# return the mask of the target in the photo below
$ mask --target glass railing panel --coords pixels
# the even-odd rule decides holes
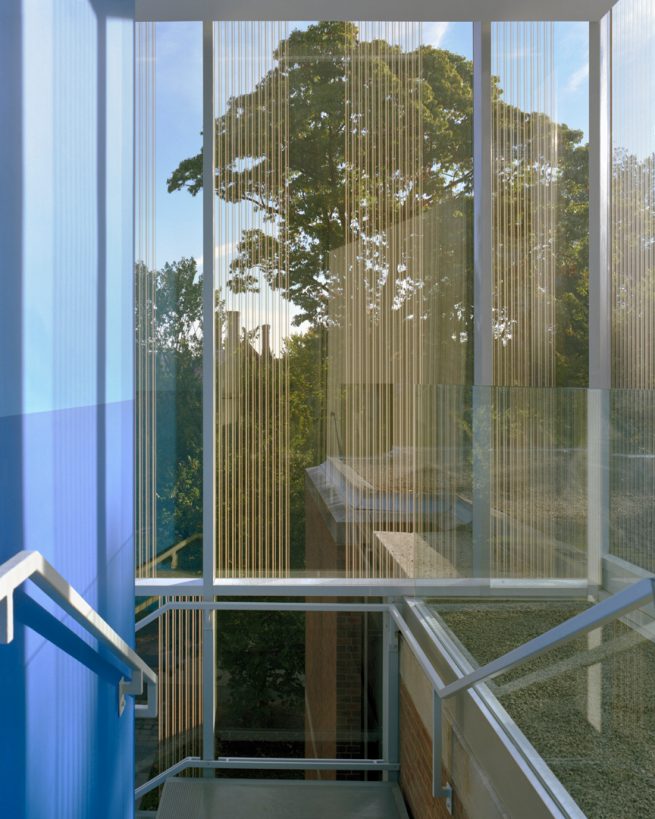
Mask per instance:
[[[466,387],[443,385],[421,388],[417,469],[421,481],[420,508],[413,535],[414,553],[409,576],[420,578],[459,578],[545,580],[554,578],[583,579],[587,576],[587,417],[589,403],[598,397],[587,390],[516,387]],[[388,551],[400,551],[395,539],[379,532],[378,539],[389,541]]]
[[[216,751],[218,756],[274,757],[349,760],[381,757],[382,701],[381,615],[374,613],[330,612],[222,612],[217,613],[217,700]],[[355,777],[352,772],[257,771],[243,772],[228,770],[217,775],[236,776],[347,779]],[[356,778],[371,777],[360,772]]]
[[[609,503],[610,553],[648,572],[655,571],[655,554],[652,543],[652,533],[655,527],[655,392],[651,390],[620,389],[611,391],[609,403],[609,439],[610,499]]]
[[[140,718],[135,720],[135,788],[139,787],[188,756],[202,756],[202,704],[203,700],[201,667],[202,649],[201,613],[196,610],[170,610],[163,613],[155,620],[139,629],[139,621],[167,602],[193,602],[193,598],[136,598],[137,629],[136,640],[136,651],[158,675],[158,713],[156,718]],[[157,807],[161,788],[155,788],[141,798],[136,808],[142,810],[153,810]]]
[[[473,518],[474,510],[473,462],[473,387],[460,385],[426,385],[418,389],[418,445],[416,450],[417,494],[418,499],[414,532],[393,533],[377,530],[376,536],[380,549],[380,563],[389,565],[389,575],[423,578],[442,578],[471,577],[475,575]]]
[[[492,694],[590,819],[652,815],[655,808],[655,782],[652,775],[655,758],[652,737],[655,726],[655,696],[652,682],[655,671],[655,629],[652,609],[640,610],[533,659],[487,683]],[[570,601],[486,601],[466,603],[436,602],[433,607],[463,655],[475,668],[553,627],[590,604]]]
[[[490,514],[490,577],[529,578],[585,578],[587,573],[586,547],[587,525],[587,391],[571,389],[525,388],[495,388],[491,401]]]

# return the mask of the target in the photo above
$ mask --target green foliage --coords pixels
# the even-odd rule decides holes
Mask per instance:
[[[153,274],[138,264],[136,274],[143,291],[150,294],[137,315],[137,322],[150,322],[150,344],[155,356],[157,443],[157,516],[158,540],[161,548],[171,545],[202,530],[202,382],[202,279],[193,258],[183,258],[176,262],[168,263]]]
[[[371,100],[377,82],[398,106],[403,62],[413,56],[389,44],[380,57],[373,43],[359,40],[357,25],[346,22],[323,22],[292,32],[275,53],[278,62],[249,93],[231,99],[224,113],[216,120],[216,135],[229,147],[223,163],[216,171],[216,193],[225,203],[248,202],[278,226],[286,225],[286,248],[274,237],[250,230],[243,233],[231,266],[230,288],[236,292],[257,291],[260,273],[275,290],[283,279],[282,272],[288,259],[287,296],[298,309],[294,322],[321,326],[327,322],[330,275],[330,253],[347,243],[351,226],[346,226],[345,191],[347,173],[358,173],[357,168],[346,168],[345,150],[348,97]],[[472,63],[462,56],[428,46],[420,46],[421,90],[414,104],[421,107],[423,165],[419,187],[407,167],[390,168],[384,179],[362,181],[364,203],[381,197],[390,178],[397,189],[422,190],[421,208],[430,208],[455,196],[471,219],[466,202],[472,195]],[[587,380],[588,306],[588,147],[580,143],[582,132],[558,125],[559,202],[556,286],[557,299],[557,385],[585,385]],[[247,156],[245,135],[278,126],[283,107],[279,96],[288,89],[290,142],[285,147],[289,169],[288,187],[270,193],[271,163],[269,158]],[[182,161],[168,179],[168,191],[187,189],[194,195],[202,188],[202,153]],[[517,192],[534,169],[522,162],[528,147],[505,140],[514,150],[508,166]],[[517,115],[534,123],[533,134],[549,124],[545,115],[519,112],[511,105],[500,106],[500,130],[510,128]],[[369,75],[361,78],[362,88],[348,88],[346,62],[350,55],[369,64]],[[472,314],[472,305],[458,302],[445,312],[441,301],[440,311],[452,324],[454,315]],[[458,275],[472,276],[472,258]],[[496,80],[492,91],[497,100],[503,96]],[[544,180],[550,170],[545,164],[540,170]]]
[[[219,618],[217,631],[218,667],[229,678],[230,706],[236,719],[250,729],[267,728],[273,702],[288,708],[302,709],[304,697],[304,660],[305,626],[304,614],[283,612],[222,612]]]
[[[325,458],[325,438],[327,425],[325,401],[327,372],[327,359],[326,355],[327,335],[325,329],[318,327],[300,335],[291,336],[287,341],[284,354],[288,361],[289,373],[289,426],[290,430],[289,451],[291,565],[294,570],[303,570],[305,566],[305,470],[323,462]]]
[[[346,58],[354,47],[353,59],[369,59],[372,43],[357,40],[357,26],[346,22],[321,22],[303,31],[292,31],[286,45],[287,57],[267,73],[252,92],[231,99],[225,112],[216,121],[217,139],[223,139],[230,153],[216,172],[216,194],[227,203],[248,202],[280,226],[286,224],[287,247],[281,247],[279,241],[250,230],[242,236],[232,267],[230,286],[236,293],[256,289],[255,269],[262,271],[274,290],[282,280],[282,261],[288,257],[288,290],[285,294],[299,309],[295,322],[325,323],[327,310],[330,252],[343,246],[347,240],[345,205],[346,158],[345,149]],[[426,208],[452,190],[471,190],[472,66],[464,57],[423,45],[421,52],[423,88],[414,105],[422,105],[423,137],[422,206]],[[279,126],[282,88],[281,72],[288,86],[289,118],[288,185],[278,191],[270,189],[271,160],[267,157],[247,156],[245,135]],[[398,107],[403,60],[411,59],[396,46],[388,46],[386,59],[373,60],[376,82],[383,84]],[[167,182],[169,192],[185,188],[195,195],[202,186],[202,154],[182,161]],[[391,170],[377,184],[393,184],[395,190],[413,188],[408,169],[402,166]],[[371,94],[362,94],[372,106]],[[371,191],[369,196],[380,195],[381,191]],[[281,46],[275,56],[286,53]]]
[[[577,387],[586,387],[588,383],[588,322],[589,204],[589,148],[587,144],[579,144],[583,134],[562,124],[559,128],[559,208],[557,216],[557,277],[556,286],[557,308],[556,349],[556,386]]]

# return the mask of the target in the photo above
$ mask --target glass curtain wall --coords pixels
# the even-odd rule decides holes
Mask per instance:
[[[472,27],[466,24],[236,21],[214,24],[214,224],[216,574],[220,577],[323,576],[433,578],[471,575],[473,569],[473,453],[480,440],[473,431]],[[493,297],[493,375],[487,439],[491,473],[486,571],[493,577],[585,577],[586,397],[570,388],[586,385],[588,244],[586,97],[566,80],[574,24],[500,23],[492,25]],[[137,309],[139,530],[137,571],[140,577],[202,573],[201,403],[202,291],[202,153],[198,153],[202,105],[180,121],[173,116],[179,90],[166,49],[155,57],[154,38],[143,26],[140,64]],[[194,47],[186,52],[201,95],[199,25]]]
[[[649,571],[655,570],[655,561],[650,543],[654,523],[655,481],[655,359],[653,355],[653,329],[655,325],[655,101],[655,40],[652,4],[638,0],[620,0],[612,10],[612,83],[611,254],[612,318],[612,374],[611,423],[610,551],[614,555]]]
[[[564,65],[571,63],[570,40],[579,37],[583,56],[588,30],[583,24],[509,23],[492,23],[492,121],[493,383],[498,387],[489,393],[490,479],[489,570],[492,577],[586,577],[586,426],[587,396],[584,390],[567,389],[587,384],[588,180],[588,149],[583,129],[587,129],[586,96],[562,77]],[[571,99],[576,93],[583,113],[578,113],[579,130],[563,122],[559,114],[571,115]]]
[[[491,42],[492,280],[492,384],[473,385],[473,73],[471,25],[356,22],[223,22],[214,24],[215,178],[203,193],[201,24],[144,24],[137,26],[136,140],[136,575],[142,579],[267,577],[428,578],[483,577],[531,580],[587,577],[588,418],[604,419],[594,441],[609,439],[610,555],[637,569],[652,570],[653,464],[653,326],[655,66],[652,11],[647,0],[619,0],[611,15],[612,113],[611,210],[612,393],[588,392],[589,156],[586,90],[588,29],[584,24],[494,23]],[[381,618],[342,612],[220,612],[206,629],[198,611],[168,611],[138,633],[138,648],[159,672],[159,718],[137,723],[137,785],[190,754],[358,758],[381,753]],[[641,612],[493,684],[490,689],[590,815],[616,815],[638,789],[645,811],[652,796],[648,767],[650,625]],[[464,605],[440,599],[434,609],[473,660],[481,663],[578,611],[586,604],[482,600]],[[202,479],[203,228],[200,192],[214,201],[214,238],[216,566],[203,566]],[[201,598],[138,598],[138,619],[163,603]],[[553,713],[559,713],[570,732],[550,732]],[[597,782],[611,782],[612,799],[599,800]],[[201,687],[210,667],[216,690]]]
[[[450,50],[443,41],[446,28],[435,24],[327,22],[308,23],[228,22],[215,25],[216,196],[215,217],[217,576],[269,577],[334,575],[352,577],[415,576],[415,545],[424,520],[445,494],[431,447],[430,415],[439,404],[432,383],[466,384],[471,372],[472,190],[472,99],[471,26],[452,26]]]
[[[135,26],[135,150],[135,465],[136,472],[135,525],[135,576],[142,579],[199,575],[202,571],[202,227],[200,203],[187,196],[171,196],[167,190],[170,173],[186,150],[195,149],[202,126],[202,27],[200,23],[140,23]],[[201,617],[198,611],[168,611],[137,634],[137,649],[159,676],[157,720],[135,720],[136,783],[137,787],[185,756],[201,754],[202,699],[201,680]],[[137,622],[164,603],[189,597],[137,598],[135,609]],[[156,792],[146,796],[140,808],[156,807]]]

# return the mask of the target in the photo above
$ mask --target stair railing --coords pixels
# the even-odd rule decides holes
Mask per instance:
[[[10,644],[14,637],[14,592],[29,579],[91,635],[110,650],[114,660],[114,664],[121,674],[118,686],[118,712],[122,715],[127,694],[134,697],[143,695],[144,684],[147,688],[147,703],[135,705],[135,715],[142,717],[155,717],[157,713],[157,675],[72,586],[54,568],[38,551],[21,551],[0,566],[0,644]],[[128,680],[122,675],[125,666],[132,671]]]

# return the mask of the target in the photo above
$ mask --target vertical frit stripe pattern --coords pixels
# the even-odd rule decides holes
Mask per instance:
[[[158,618],[159,653],[158,686],[158,755],[159,772],[165,770],[187,756],[200,756],[202,751],[202,677],[201,672],[202,612],[187,610],[169,610]],[[161,598],[162,605],[168,602],[193,602],[194,598],[180,597]]]
[[[285,296],[287,285],[287,212],[289,105],[286,59],[287,24],[282,22],[232,21],[215,23],[216,190],[217,194],[215,235],[217,450],[216,494],[217,498],[217,573],[221,576],[281,577],[289,573],[289,377],[285,343],[290,331],[289,302]],[[243,265],[250,270],[246,278],[234,275]]]
[[[611,131],[612,153],[611,200],[612,386],[616,388],[611,397],[610,490],[610,552],[649,571],[655,571],[655,558],[651,544],[651,534],[655,525],[655,473],[653,454],[655,450],[655,408],[653,397],[655,386],[655,148],[655,37],[653,30],[653,4],[648,0],[619,0],[611,10]]]
[[[555,378],[555,285],[558,152],[554,52],[555,27],[553,23],[509,23],[492,24],[492,74],[503,77],[503,95],[496,92],[492,104],[493,283],[494,384],[502,386],[553,386]]]
[[[422,184],[421,25],[417,23],[358,22],[355,33],[346,27],[345,60],[345,205],[346,243],[330,255],[330,309],[328,339],[327,453],[331,484],[342,488],[345,499],[345,554],[343,572],[352,577],[388,574],[386,549],[376,547],[377,532],[405,532],[408,545],[415,530],[416,464],[416,391],[421,379],[422,353],[421,317],[423,312],[422,263]]]
[[[135,458],[136,480],[135,517],[135,568],[137,577],[154,576],[157,550],[156,479],[156,379],[155,302],[156,269],[155,248],[155,83],[156,23],[138,23],[135,27],[135,302],[136,313],[135,322],[136,339],[135,366],[136,399],[135,418]]]
[[[650,0],[621,0],[612,10],[612,164],[611,208],[613,361],[612,382],[614,387],[634,389],[655,389],[655,352],[654,347],[655,305],[655,103],[652,92],[652,78],[655,71],[655,37],[652,30],[653,6]],[[643,84],[651,82],[650,90]]]
[[[135,568],[137,577],[155,577],[157,568],[157,449],[156,400],[157,326],[156,303],[157,265],[155,253],[156,71],[156,23],[138,23],[135,27],[135,318],[136,345],[135,364],[136,399],[135,424],[136,501],[135,506]],[[158,621],[159,643],[159,672],[157,734],[158,770],[164,770],[185,756],[200,754],[198,733],[202,715],[200,681],[201,616],[199,612],[174,611],[165,613]]]
[[[580,533],[570,531],[571,518],[563,508],[562,478],[567,466],[560,439],[570,433],[564,419],[570,417],[577,431],[580,423],[574,395],[566,405],[552,388],[555,384],[555,330],[558,193],[558,143],[554,22],[509,22],[492,24],[492,73],[501,83],[492,88],[492,157],[493,367],[495,388],[491,400],[491,446],[490,571],[493,577],[547,577],[576,575],[584,564],[568,537],[580,540]]]

